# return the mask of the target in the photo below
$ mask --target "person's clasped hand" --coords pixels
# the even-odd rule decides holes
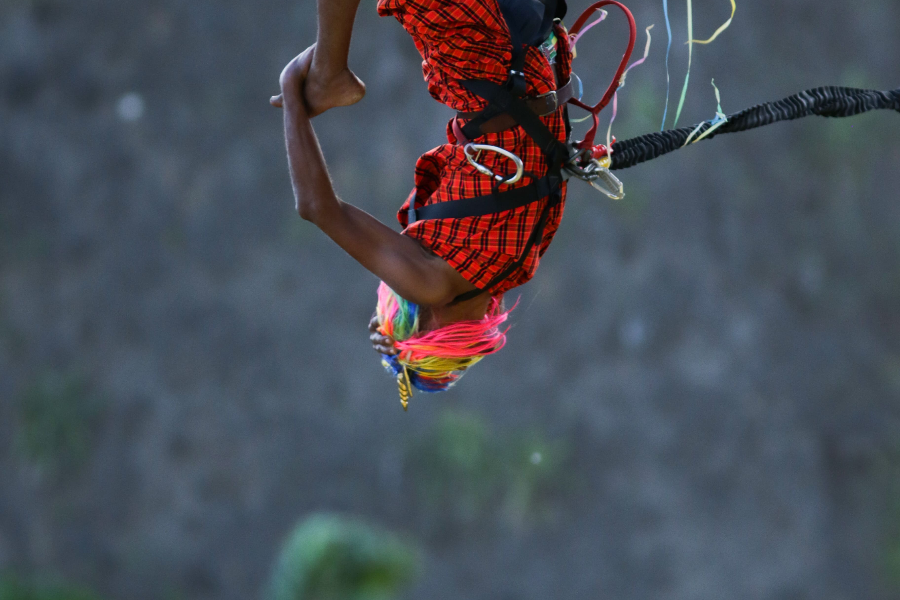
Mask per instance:
[[[379,330],[380,323],[377,314],[371,318],[368,329],[371,333],[370,338],[374,349],[381,354],[390,355],[392,356],[397,355],[398,352],[394,345],[394,340],[390,337],[382,334]]]
[[[281,93],[270,98],[270,104],[277,108],[283,108],[286,101],[294,107],[301,108],[305,113],[306,109],[302,91],[304,83],[308,75],[312,62],[315,46],[314,44],[293,59],[284,67],[279,79]]]

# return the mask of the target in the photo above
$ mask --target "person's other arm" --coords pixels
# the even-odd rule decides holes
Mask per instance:
[[[307,50],[288,64],[281,76],[282,95],[272,99],[272,105],[284,107],[284,126],[289,166],[298,213],[304,219],[313,223],[363,266],[382,280],[404,298],[417,304],[428,306],[444,306],[458,295],[475,288],[442,259],[428,253],[418,242],[391,229],[364,211],[339,199],[335,193],[319,143],[311,124],[301,91],[311,60],[311,50]]]

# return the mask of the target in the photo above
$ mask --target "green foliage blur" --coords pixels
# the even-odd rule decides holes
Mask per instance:
[[[299,524],[290,536],[279,557],[272,575],[267,596],[267,600],[391,600],[416,577],[419,562],[418,553],[413,547],[394,535],[354,519],[330,514],[318,514],[310,517]]]
[[[564,467],[570,456],[569,445],[562,441],[551,441],[540,431],[532,429],[503,434],[490,432],[484,420],[476,414],[447,411],[442,414],[433,430],[417,442],[410,451],[410,460],[423,504],[431,515],[440,515],[447,525],[473,523],[486,517],[494,506],[500,506],[500,515],[509,525],[520,526],[530,519],[545,515],[546,502],[553,490],[565,484]]]
[[[0,600],[99,600],[98,596],[86,590],[61,584],[54,584],[40,585],[26,583],[16,578],[10,577],[0,577]]]
[[[894,588],[900,590],[900,536],[896,536],[889,544],[886,559],[887,574],[889,582]]]
[[[19,449],[30,460],[52,472],[65,468],[77,468],[87,461],[90,455],[93,428],[102,408],[100,401],[90,393],[86,379],[79,374],[50,371],[43,374],[26,389],[20,399],[20,424]]]
[[[891,467],[888,474],[888,493],[892,504],[887,521],[886,531],[887,535],[884,559],[886,580],[891,587],[900,591],[900,465],[896,460],[891,462]]]

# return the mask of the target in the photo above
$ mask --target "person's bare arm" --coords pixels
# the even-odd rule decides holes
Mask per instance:
[[[282,94],[272,99],[272,105],[284,107],[284,123],[288,160],[298,214],[313,223],[363,266],[381,279],[402,297],[417,304],[429,306],[443,306],[460,294],[475,287],[443,260],[427,252],[418,242],[391,229],[364,211],[339,199],[335,192],[301,92],[312,57],[312,47],[285,66],[280,82]]]

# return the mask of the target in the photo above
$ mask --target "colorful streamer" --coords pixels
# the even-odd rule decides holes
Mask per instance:
[[[599,18],[585,26],[578,34],[570,35],[572,54],[574,59],[577,56],[576,47],[577,42],[584,34],[587,31],[607,18],[609,12],[600,8],[600,14]],[[570,119],[570,123],[580,123],[592,118],[593,118],[593,115],[589,114],[587,116],[576,119]]]
[[[671,25],[668,12],[668,0],[663,0],[664,13],[668,37],[668,43],[666,53],[665,65],[667,84],[667,89],[665,107],[660,131],[664,130],[669,105],[670,91],[670,81],[669,60],[672,41],[672,34]]]
[[[730,26],[733,20],[736,10],[736,0],[730,0],[732,7],[732,12],[730,18],[721,26],[717,29],[713,36],[708,39],[703,41],[697,40],[692,40],[688,43],[704,44],[708,44],[715,40],[716,38]]]
[[[632,69],[644,63],[648,57],[652,41],[650,32],[656,24],[652,24],[646,28],[647,41],[645,47],[645,51],[642,58],[632,63],[623,74],[620,80],[619,87],[624,87],[627,74]]]
[[[645,47],[645,51],[642,58],[632,63],[622,75],[619,84],[619,88],[624,87],[627,74],[632,69],[644,63],[648,57],[652,40],[650,32],[655,25],[656,24],[652,24],[646,28],[647,41]],[[613,97],[613,110],[607,133],[607,148],[611,148],[611,129],[617,115],[617,91]]]
[[[730,0],[732,7],[732,12],[730,17],[723,25],[719,27],[709,39],[705,40],[695,40],[693,37],[693,27],[692,0],[687,0],[688,22],[688,42],[689,52],[687,72],[673,127],[677,127],[677,123],[681,114],[685,100],[689,82],[692,60],[692,50],[694,44],[709,44],[714,40],[731,25],[736,11],[736,0]],[[664,9],[667,13],[667,8],[664,1]],[[664,114],[664,123],[665,121],[665,112]]]
[[[571,42],[571,46],[574,59],[576,56],[576,45],[579,39],[589,30],[607,18],[608,14],[607,10],[599,9],[600,16],[594,21],[585,26],[581,31],[574,35],[570,36]]]
[[[692,51],[693,45],[690,41],[687,42],[689,49],[688,63],[686,75],[682,92],[676,113],[675,120],[673,124],[673,128],[676,128],[683,108],[688,88],[692,62]],[[688,34],[689,41],[693,39],[693,28],[692,5],[692,0],[687,0],[687,12]]]
[[[717,108],[716,117],[712,120],[708,122],[711,127],[696,139],[694,137],[702,128],[707,122],[700,123],[690,134],[682,147],[698,142],[707,137],[717,129],[729,121],[724,113],[721,106],[721,99],[720,92],[715,84],[713,79],[711,83],[714,89],[717,102]]]

